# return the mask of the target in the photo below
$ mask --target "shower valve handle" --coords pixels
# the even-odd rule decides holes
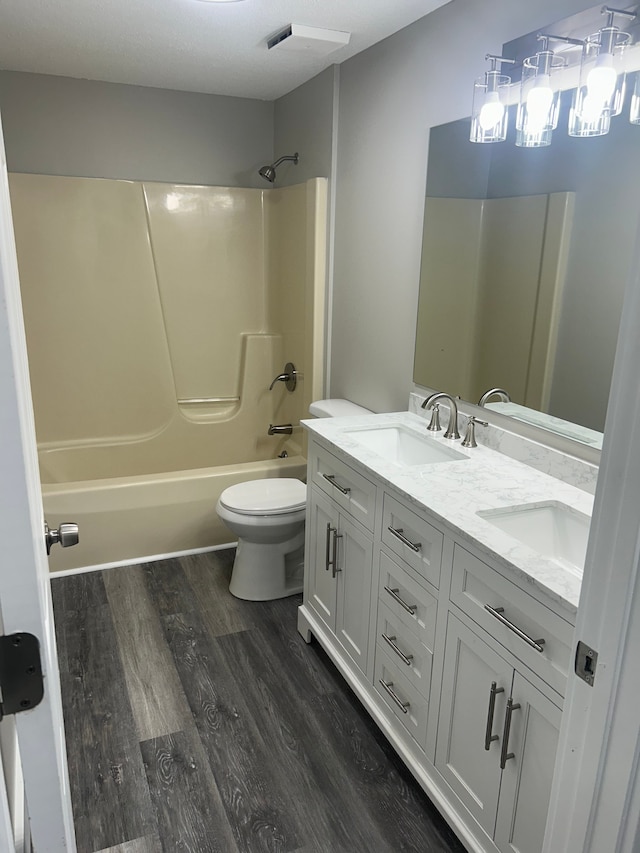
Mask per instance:
[[[268,390],[272,390],[276,383],[280,381],[285,382],[287,390],[291,392],[295,390],[297,382],[297,372],[292,362],[285,363],[285,365],[283,373],[279,374],[272,382]]]

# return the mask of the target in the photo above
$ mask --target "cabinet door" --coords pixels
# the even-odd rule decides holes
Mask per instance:
[[[501,779],[500,756],[506,701],[510,694],[513,674],[512,667],[488,645],[450,613],[448,620],[441,700],[436,749],[436,767],[465,806],[492,839],[494,833]],[[489,750],[484,748],[491,702],[491,690],[493,682],[502,691],[494,696],[493,717],[490,734],[498,738],[489,742]]]
[[[369,630],[371,609],[372,559],[372,538],[342,514],[339,524],[339,535],[337,552],[338,584],[338,604],[336,633],[342,645],[363,672],[367,672]]]
[[[312,490],[307,523],[310,526],[306,559],[306,570],[309,574],[309,599],[314,609],[332,631],[336,630],[337,581],[331,570],[327,568],[327,541],[331,549],[333,540],[333,531],[337,529],[338,521],[338,513],[329,500],[315,490]]]
[[[521,705],[520,709],[513,711],[508,750],[515,757],[507,761],[503,775],[495,839],[497,847],[505,853],[539,853],[542,849],[562,711],[516,671],[512,691],[513,702]]]

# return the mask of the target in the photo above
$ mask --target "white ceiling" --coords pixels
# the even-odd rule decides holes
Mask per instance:
[[[209,3],[198,0],[0,0],[0,68],[148,86],[271,100],[286,94],[333,63],[340,63],[432,11],[449,0],[247,0],[231,3]],[[267,49],[266,39],[290,23],[351,32],[351,43],[324,57]]]

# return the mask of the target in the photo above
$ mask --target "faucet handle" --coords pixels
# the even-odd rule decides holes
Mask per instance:
[[[440,431],[442,428],[440,424],[439,415],[439,411],[440,407],[438,403],[435,403],[432,409],[432,413],[430,421],[427,427],[427,431]]]
[[[473,448],[478,446],[475,438],[475,425],[488,426],[488,422],[480,420],[471,414],[468,419],[468,421],[465,436],[461,444],[464,447],[468,447]]]

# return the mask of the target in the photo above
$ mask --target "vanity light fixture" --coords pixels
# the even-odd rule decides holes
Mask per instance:
[[[484,76],[475,81],[473,99],[470,140],[476,143],[490,143],[506,140],[508,119],[507,98],[511,82],[511,78],[500,73],[500,64],[515,64],[515,60],[493,55],[488,53],[484,59],[491,61],[491,66]]]
[[[622,63],[622,55],[631,38],[630,34],[614,25],[614,15],[621,15],[629,19],[637,18],[636,13],[603,6],[602,13],[608,15],[606,25],[596,33],[587,37],[584,43],[581,63],[579,84],[574,94],[570,114],[568,131],[570,136],[585,137],[601,136],[609,132],[611,117],[617,115],[621,112],[624,100],[626,75]]]
[[[516,147],[542,147],[550,145],[553,131],[557,126],[559,114],[561,93],[559,88],[553,85],[553,71],[566,67],[566,61],[549,49],[549,41],[553,39],[567,43],[578,45],[584,44],[581,40],[541,33],[537,37],[542,44],[542,49],[533,56],[527,58],[523,61],[520,91],[520,98],[516,121]]]

